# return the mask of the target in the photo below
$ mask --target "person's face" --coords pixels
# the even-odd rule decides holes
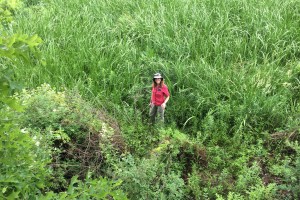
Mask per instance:
[[[156,84],[160,84],[161,82],[161,78],[155,78],[155,80]]]

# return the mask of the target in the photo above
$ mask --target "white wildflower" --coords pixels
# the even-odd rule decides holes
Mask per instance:
[[[29,132],[24,128],[20,130],[22,134],[23,133],[25,134]]]
[[[292,86],[292,84],[287,82],[285,82],[284,81],[283,86],[287,88]]]

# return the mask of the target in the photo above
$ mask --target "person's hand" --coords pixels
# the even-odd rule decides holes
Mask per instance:
[[[164,109],[165,109],[166,105],[166,103],[164,103],[160,106]]]
[[[152,107],[153,107],[154,104],[153,103],[149,103],[149,106]]]

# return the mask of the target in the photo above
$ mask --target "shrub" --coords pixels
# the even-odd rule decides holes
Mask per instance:
[[[109,199],[120,200],[127,200],[126,194],[117,188],[121,185],[122,181],[111,181],[105,178],[99,177],[101,178],[93,179],[88,175],[85,180],[84,182],[79,180],[78,181],[78,176],[76,176],[72,177],[71,181],[67,189],[67,191],[58,193],[50,192],[46,193],[46,195],[43,195],[39,196],[39,199],[47,200],[66,199],[94,199],[105,200]]]
[[[168,171],[169,169],[166,164],[162,163],[155,157],[147,159],[136,159],[130,155],[128,155],[123,159],[118,168],[116,172],[117,177],[124,181],[124,184],[122,185],[122,189],[127,192],[130,199],[154,199],[158,198],[161,199],[183,199],[184,190],[183,189],[184,185],[184,181],[180,178],[180,174],[175,171]]]
[[[0,197],[2,199],[29,199],[40,193],[47,186],[49,186],[49,179],[51,172],[47,166],[50,161],[50,151],[45,149],[40,149],[40,143],[31,137],[29,132],[24,129],[21,129],[14,124],[6,123],[5,126],[0,126],[0,161],[1,159],[0,168],[0,190],[1,188]],[[4,113],[0,109],[1,116],[5,116],[8,111]]]
[[[25,112],[19,115],[21,126],[31,130],[36,133],[40,133],[47,144],[52,146],[52,161],[51,166],[53,170],[52,187],[53,191],[62,191],[66,189],[68,181],[74,176],[78,175],[80,179],[84,179],[88,171],[93,171],[95,176],[104,175],[105,167],[109,165],[106,155],[117,153],[116,149],[123,153],[125,149],[120,133],[116,133],[105,121],[110,122],[110,119],[103,111],[95,109],[90,103],[86,101],[76,92],[66,91],[57,92],[46,83],[35,89],[29,90],[24,90],[16,95],[25,108]],[[110,144],[113,148],[107,148]]]
[[[287,146],[291,148],[295,151],[295,155],[290,155],[285,157],[281,163],[276,164],[271,167],[271,172],[275,175],[279,176],[282,179],[280,184],[278,185],[278,189],[283,192],[284,196],[287,196],[287,198],[292,199],[298,199],[300,196],[300,147],[297,141],[293,143],[287,142]]]
[[[247,192],[249,200],[250,199],[267,200],[273,200],[275,198],[276,192],[277,191],[276,184],[274,183],[269,184],[266,186],[261,183],[259,183],[249,188]]]

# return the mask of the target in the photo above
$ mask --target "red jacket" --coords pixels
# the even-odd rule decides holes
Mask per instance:
[[[158,84],[158,86],[152,88],[152,90],[151,103],[152,103],[157,106],[159,106],[163,104],[165,100],[165,96],[166,97],[170,96],[168,89],[166,85],[163,85],[161,88]]]

